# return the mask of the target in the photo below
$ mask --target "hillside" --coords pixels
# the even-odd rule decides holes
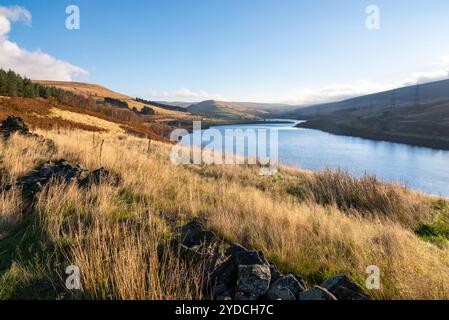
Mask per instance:
[[[251,119],[267,117],[272,113],[277,113],[285,110],[289,110],[291,106],[280,104],[257,103],[251,102],[229,102],[212,100],[209,100],[193,104],[187,107],[187,110],[192,113],[204,114],[210,116],[241,119]]]
[[[342,135],[356,136],[378,140],[383,140],[442,149],[449,149],[449,80],[445,80],[416,86],[401,88],[394,90],[356,98],[340,102],[314,106],[298,110],[285,116],[309,121],[297,125],[300,127],[318,129]]]
[[[443,81],[432,82],[424,84],[410,86],[354,98],[342,101],[332,103],[322,104],[299,108],[287,113],[290,116],[306,118],[330,114],[339,111],[350,109],[360,109],[399,107],[413,106],[418,104],[425,104],[444,101],[449,101],[449,80],[441,80]]]
[[[382,271],[382,289],[369,291],[370,296],[377,299],[447,299],[449,251],[449,204],[445,200],[421,195],[394,184],[385,184],[372,177],[356,179],[342,172],[325,171],[313,174],[280,166],[277,176],[260,176],[258,166],[175,166],[170,161],[171,145],[156,142],[149,145],[147,140],[113,130],[93,134],[81,128],[37,129],[31,134],[21,125],[15,135],[10,121],[1,125],[9,134],[0,140],[1,175],[0,188],[0,299],[207,299],[211,298],[244,299],[236,289],[247,283],[246,291],[264,295],[272,282],[283,279],[270,289],[268,297],[288,299],[316,299],[316,289],[326,293],[328,299],[367,299],[363,290],[366,266],[376,264]],[[81,269],[82,290],[67,290],[64,285],[65,271],[70,264]],[[258,287],[250,286],[255,276],[251,268],[235,265],[244,259],[252,263],[268,277]],[[208,279],[213,279],[230,292],[207,291]],[[286,295],[275,288],[287,280],[295,294]],[[239,282],[230,278],[223,269],[239,275]],[[329,290],[313,288],[316,283]]]
[[[130,109],[134,107],[139,110],[148,105],[137,101],[135,99],[123,94],[115,92],[109,89],[99,85],[93,84],[73,82],[47,81],[38,80],[33,82],[39,83],[43,85],[49,86],[53,86],[64,90],[71,91],[77,94],[87,97],[91,96],[97,99],[103,99],[108,97],[121,100],[129,104]],[[155,110],[158,115],[164,115],[185,116],[181,113],[176,111],[163,109],[156,106],[151,106],[151,108]]]
[[[224,299],[241,300],[252,299],[284,300],[449,299],[449,202],[445,199],[420,194],[397,184],[383,182],[372,176],[355,178],[344,172],[327,170],[312,173],[279,165],[277,175],[260,176],[260,165],[175,165],[171,160],[172,146],[165,137],[172,128],[152,122],[152,116],[142,116],[128,109],[99,104],[84,96],[49,90],[47,98],[0,97],[0,299]],[[382,285],[378,291],[365,288],[366,267],[376,264],[382,271]],[[65,285],[67,265],[80,268],[80,290],[68,290]]]

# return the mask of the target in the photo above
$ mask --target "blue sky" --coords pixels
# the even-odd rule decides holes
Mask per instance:
[[[129,95],[161,100],[202,100],[210,98],[239,101],[284,102],[301,104],[325,101],[382,90],[419,81],[429,81],[446,77],[449,69],[449,0],[412,1],[400,0],[208,0],[38,0],[2,1],[0,7],[20,6],[31,14],[33,20],[4,13],[11,25],[9,32],[3,31],[4,52],[0,54],[0,67],[7,68],[9,64],[32,77],[80,80],[101,84]],[[81,30],[69,30],[65,29],[66,7],[72,4],[79,6],[81,15]],[[367,5],[376,4],[380,10],[380,30],[368,30],[365,25]],[[17,58],[11,44],[15,44],[33,63]],[[44,54],[55,60],[45,61]],[[54,64],[57,71],[51,73]]]

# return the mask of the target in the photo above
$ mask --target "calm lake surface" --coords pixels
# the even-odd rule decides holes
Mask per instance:
[[[216,126],[212,128],[224,133],[225,129],[246,129],[277,128],[279,140],[278,152],[280,162],[287,165],[315,171],[326,168],[346,170],[356,176],[362,176],[366,173],[376,176],[385,181],[397,181],[413,189],[436,195],[449,196],[449,151],[410,146],[396,143],[375,141],[361,138],[339,136],[316,130],[309,129],[295,128],[299,121],[293,121],[287,124],[271,123],[267,122],[263,124],[249,125]],[[187,144],[192,135],[183,137],[182,143]],[[238,155],[248,156],[249,146],[245,143],[245,153]],[[254,154],[249,154],[249,156],[257,156]],[[204,129],[203,134],[208,132]]]

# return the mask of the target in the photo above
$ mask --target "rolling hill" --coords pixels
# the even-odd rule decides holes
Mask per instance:
[[[254,103],[256,102],[229,102],[213,100],[209,100],[191,105],[187,108],[189,112],[203,114],[220,117],[231,118],[250,119],[267,117],[272,113],[284,112],[291,109],[291,106],[284,104]]]
[[[416,104],[424,104],[445,101],[449,100],[449,80],[441,80],[443,81],[432,82],[424,84],[405,87],[378,93],[357,97],[342,101],[298,108],[286,114],[292,116],[306,118],[330,114],[339,111],[351,109],[361,109],[366,108],[368,109],[386,107],[397,107],[412,106]]]
[[[449,149],[449,79],[416,86],[411,86],[351,99],[340,102],[319,105],[296,110],[286,116],[309,120],[299,125],[301,127],[319,129],[337,134],[361,137],[378,140],[383,140],[441,149]]]

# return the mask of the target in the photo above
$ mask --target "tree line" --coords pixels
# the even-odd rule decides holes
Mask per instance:
[[[25,77],[23,77],[11,70],[7,71],[0,69],[0,96],[19,97],[30,98],[41,97],[47,99],[51,97],[57,97],[58,93],[58,89],[54,87],[50,87],[41,85],[33,82],[29,79]]]
[[[166,104],[153,101],[151,101],[140,98],[136,97],[138,98],[135,98],[136,101],[144,104],[149,105],[155,106],[160,108],[173,111],[186,112],[187,112],[187,109],[182,107],[174,106]]]
[[[131,123],[142,123],[144,120],[139,117],[139,113],[126,108],[124,104],[119,105],[122,107],[117,107],[117,101],[109,101],[109,103],[99,103],[92,97],[87,97],[68,91],[51,86],[46,86],[33,82],[29,79],[18,74],[11,70],[7,71],[0,69],[0,96],[31,98],[42,98],[77,109],[92,112],[99,113],[115,120]],[[145,110],[148,114],[152,114],[150,110]]]

